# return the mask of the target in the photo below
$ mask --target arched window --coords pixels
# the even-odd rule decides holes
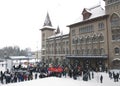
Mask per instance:
[[[116,27],[120,25],[120,17],[116,14],[114,13],[111,17],[111,27]]]
[[[120,29],[118,28],[120,25],[120,19],[119,15],[118,15],[115,13],[113,13],[111,17],[111,21],[110,19],[111,23],[112,35],[112,40],[120,40]]]
[[[84,38],[81,38],[80,42],[83,43],[84,43]]]
[[[97,42],[97,36],[94,35],[92,39],[93,44],[95,42]]]
[[[49,58],[49,62],[52,63],[52,58]]]
[[[75,40],[75,44],[79,43],[78,42],[78,38],[76,36]]]
[[[98,38],[99,41],[103,41],[104,40],[104,36],[101,34]]]
[[[80,40],[82,39],[78,38],[78,43],[82,42]]]
[[[82,50],[82,54],[85,55],[85,52],[83,48]]]
[[[115,50],[115,54],[119,54],[119,48],[117,47],[113,50]]]
[[[72,41],[72,44],[75,44],[75,39],[73,37]]]
[[[87,49],[84,50],[84,55],[87,55]]]
[[[89,43],[90,41],[90,39],[89,35],[86,39],[86,42]]]
[[[80,56],[82,53],[80,48],[79,53]]]
[[[57,65],[59,61],[59,58],[57,58],[55,59],[56,65]]]
[[[91,54],[90,53],[90,49],[87,49],[87,55]]]
[[[59,55],[61,52],[60,51],[60,47],[58,50]]]
[[[97,49],[94,49],[93,52],[94,55],[97,55]]]
[[[100,50],[100,55],[104,55],[105,53],[105,51],[102,47]]]
[[[61,54],[65,54],[65,48],[63,48],[63,53]]]
[[[70,53],[69,52],[68,48],[66,48],[66,54]]]

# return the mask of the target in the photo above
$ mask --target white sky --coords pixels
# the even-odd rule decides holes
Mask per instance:
[[[30,50],[36,50],[41,48],[41,33],[39,29],[42,27],[48,10],[50,17],[50,18],[54,27],[57,27],[59,24],[60,30],[64,30],[64,32],[69,30],[69,29],[65,27],[68,25],[77,18],[81,15],[81,10],[82,12],[83,8],[87,8],[95,5],[100,3],[104,4],[104,1],[102,0],[0,0],[0,48],[2,48],[6,46],[12,46],[16,45],[20,47],[21,49],[28,48],[28,47],[32,49]]]

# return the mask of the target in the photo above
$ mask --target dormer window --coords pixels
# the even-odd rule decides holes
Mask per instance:
[[[83,17],[83,20],[85,20],[89,18],[90,18],[91,14],[92,15],[89,11],[89,9],[88,11],[85,7],[82,13]]]

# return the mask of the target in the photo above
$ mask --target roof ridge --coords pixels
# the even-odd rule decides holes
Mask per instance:
[[[89,7],[88,10],[91,10],[101,6],[102,5],[98,4],[94,6],[93,5],[90,9]]]

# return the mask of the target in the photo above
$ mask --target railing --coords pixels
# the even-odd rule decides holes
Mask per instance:
[[[108,58],[108,55],[66,55],[66,58]]]

